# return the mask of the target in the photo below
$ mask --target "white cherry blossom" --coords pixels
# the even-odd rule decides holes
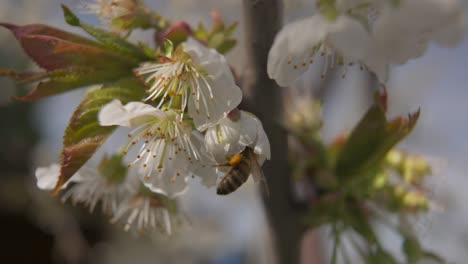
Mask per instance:
[[[121,18],[129,17],[136,13],[138,6],[138,0],[95,0],[87,3],[82,4],[83,13],[87,13],[96,14],[100,20],[102,22],[108,25],[112,30],[117,31],[121,31],[121,29],[113,24],[113,20]]]
[[[144,185],[152,191],[173,197],[181,194],[186,190],[187,184],[187,177],[190,176],[189,166],[194,162],[200,159],[200,154],[193,141],[191,126],[187,122],[183,120],[183,116],[172,110],[163,111],[150,105],[138,102],[132,102],[123,106],[119,100],[114,100],[102,108],[98,116],[99,121],[101,125],[106,126],[115,125],[127,127],[134,127],[134,130],[128,135],[129,139],[127,144],[123,148],[124,153],[139,142],[142,142],[137,155],[133,161],[127,165],[130,167],[137,166],[139,172]]]
[[[288,86],[307,70],[318,51],[326,56],[322,76],[326,74],[327,70],[334,67],[337,60],[339,64],[344,64],[343,77],[346,72],[346,63],[351,62],[359,63],[364,68],[376,74],[380,83],[387,83],[389,66],[403,64],[410,60],[422,56],[431,42],[446,47],[452,47],[456,45],[463,39],[466,28],[466,14],[460,0],[403,0],[399,1],[375,0],[337,0],[334,4],[337,18],[333,19],[327,19],[319,13],[308,18],[286,25],[277,36],[271,49],[268,60],[268,73],[271,79],[275,79],[280,86]]]
[[[239,116],[235,118],[230,118],[228,116],[220,120],[218,124],[208,129],[205,135],[205,146],[206,150],[211,156],[213,160],[220,164],[226,163],[230,157],[242,151],[247,147],[252,148],[257,156],[260,166],[266,159],[270,159],[270,143],[261,123],[254,115],[245,111],[240,111],[238,114]]]
[[[270,77],[275,80],[281,86],[288,86],[303,74],[313,62],[317,52],[324,57],[323,77],[329,69],[333,69],[337,64],[343,64],[343,77],[346,72],[346,68],[349,63],[358,62],[364,58],[369,44],[370,38],[369,34],[363,25],[358,21],[346,15],[339,16],[334,20],[330,20],[319,14],[317,14],[305,19],[286,25],[278,34],[269,53],[268,59],[267,70]]]
[[[235,83],[231,70],[223,55],[219,54],[216,50],[206,47],[194,39],[189,39],[187,42],[183,43],[181,48],[177,49],[172,57],[165,58],[163,62],[148,62],[144,63],[134,71],[137,75],[142,76],[149,87],[146,100],[153,100],[158,102],[157,108],[161,108],[165,103],[172,107],[177,107],[183,112],[187,109],[189,114],[198,130],[203,131],[208,127],[214,124],[228,112],[238,106],[242,98],[242,93],[239,87]]]
[[[87,167],[83,167],[74,175],[70,179],[67,183],[62,186],[62,189],[66,189],[69,183],[74,183],[63,195],[61,199],[64,202],[70,198],[73,204],[81,203],[87,207],[92,213],[98,203],[101,203],[102,211],[105,213],[112,214],[116,212],[120,199],[129,193],[133,193],[137,187],[136,183],[131,177],[127,177],[121,181],[117,181],[109,179],[104,176],[99,174],[98,171]],[[40,189],[47,190],[53,190],[60,174],[60,164],[53,164],[48,167],[37,167],[35,175],[37,180],[37,185]]]
[[[433,42],[445,47],[452,47],[459,43],[463,38],[465,29],[465,13],[460,1],[456,0],[425,0],[415,1],[408,0],[404,1],[400,1],[398,5],[387,4],[382,6],[377,17],[374,22],[372,29],[371,45],[369,45],[368,53],[363,62],[375,72],[378,78],[381,83],[386,83],[388,78],[388,69],[390,65],[399,65],[422,56],[426,51],[430,43]]]
[[[61,198],[63,202],[69,199],[75,204],[81,203],[88,207],[91,212],[93,212],[97,204],[101,202],[102,212],[111,215],[111,223],[124,223],[124,231],[146,231],[158,229],[167,234],[171,234],[172,230],[171,217],[167,204],[163,203],[163,199],[168,199],[160,195],[152,194],[140,188],[140,182],[136,176],[136,173],[130,171],[121,182],[112,181],[100,174],[95,170],[85,167],[72,177],[61,189],[66,189],[69,183],[75,183],[69,187]],[[36,170],[37,185],[41,189],[48,190],[52,190],[59,176],[60,164],[53,164],[48,167],[41,167]]]

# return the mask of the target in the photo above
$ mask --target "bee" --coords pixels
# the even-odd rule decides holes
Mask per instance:
[[[266,191],[269,196],[269,194],[266,180],[260,165],[252,148],[246,147],[243,151],[231,157],[227,163],[219,165],[217,166],[230,166],[230,168],[222,178],[217,187],[217,195],[226,195],[231,193],[238,189],[241,185],[245,183],[250,176],[252,176],[255,182],[263,182]]]

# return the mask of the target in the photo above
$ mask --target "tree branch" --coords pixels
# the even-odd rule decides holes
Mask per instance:
[[[267,216],[269,220],[273,234],[278,263],[299,263],[300,254],[299,250],[303,232],[303,227],[300,222],[299,212],[293,206],[291,192],[291,181],[287,158],[287,132],[280,126],[283,106],[282,92],[275,82],[269,78],[266,71],[268,53],[275,36],[281,26],[282,20],[282,4],[280,0],[243,0],[243,8],[245,25],[247,58],[243,74],[242,85],[245,97],[243,107],[257,115],[261,120],[271,143],[272,159],[264,164],[264,169],[270,191],[270,197],[265,197],[264,199]]]

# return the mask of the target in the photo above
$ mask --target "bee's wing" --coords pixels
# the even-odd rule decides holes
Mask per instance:
[[[249,156],[250,168],[251,168],[250,172],[250,176],[253,178],[256,183],[261,182],[262,182],[265,190],[267,194],[268,197],[269,195],[269,190],[267,182],[265,176],[261,167],[258,162],[255,154],[254,154],[252,150]]]

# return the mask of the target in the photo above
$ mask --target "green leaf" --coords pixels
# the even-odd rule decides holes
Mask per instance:
[[[225,39],[224,32],[215,32],[217,33],[213,34],[209,40],[209,47],[216,48],[222,45]]]
[[[63,139],[63,149],[61,155],[61,173],[57,184],[53,193],[57,193],[65,182],[82,167],[82,166],[95,152],[113,131],[115,127],[100,126],[97,117],[98,113],[103,106],[112,100],[117,99],[124,103],[131,101],[137,101],[143,98],[145,89],[142,83],[135,78],[126,78],[99,88],[90,90],[74,112],[65,131]]]
[[[61,6],[64,14],[64,18],[67,24],[71,25],[72,26],[80,26],[80,21],[78,17],[72,12],[71,11],[66,5],[62,4]]]
[[[217,47],[218,52],[224,54],[231,50],[237,44],[237,40],[233,39],[229,39],[231,40],[226,40],[221,44]]]
[[[72,12],[66,5],[62,4],[63,13],[66,21],[69,25],[74,26],[80,27],[86,32],[112,51],[117,52],[128,57],[133,58],[138,62],[150,59],[140,47],[129,42],[124,39],[117,34],[110,32],[104,30],[86,23],[80,21],[78,17],[74,14]]]
[[[378,105],[373,105],[353,130],[338,155],[335,167],[336,174],[343,179],[351,179],[370,172],[374,172],[383,161],[388,151],[396,144],[409,134],[417,122],[419,115],[419,111],[408,115],[408,118],[399,117],[395,119],[388,121],[382,108]]]
[[[19,81],[28,83],[39,82],[29,93],[23,96],[16,97],[17,100],[25,101],[29,101],[42,98],[48,96],[54,95],[74,89],[94,84],[98,81],[103,83],[116,80],[122,78],[122,76],[128,76],[130,72],[128,69],[115,69],[112,71],[100,71],[90,68],[81,68],[77,67],[64,70],[60,69],[47,72],[30,73],[26,72],[17,72],[10,70],[0,70],[0,76],[8,76]]]
[[[238,25],[238,22],[234,22],[225,29],[225,36],[227,37],[231,36],[234,32]]]

